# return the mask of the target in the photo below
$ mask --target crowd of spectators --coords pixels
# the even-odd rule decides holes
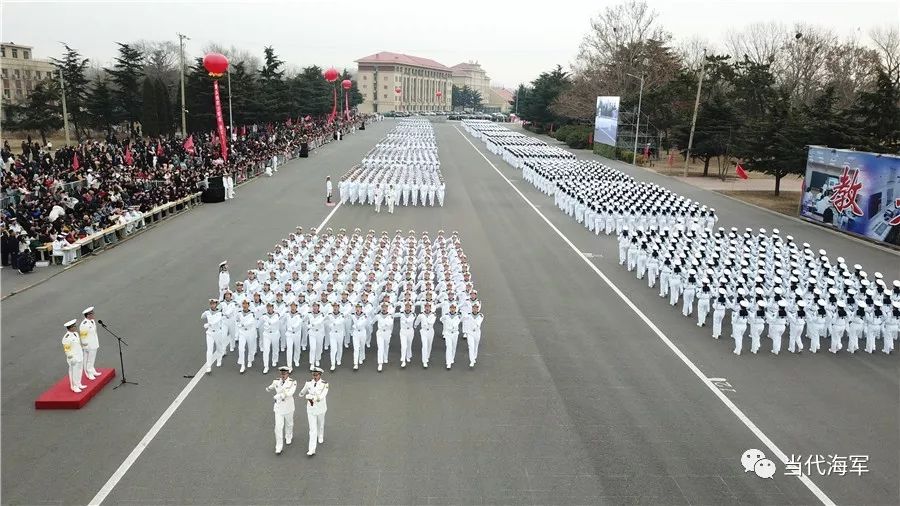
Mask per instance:
[[[142,226],[144,213],[158,206],[184,198],[205,188],[207,178],[229,173],[237,184],[258,174],[276,156],[292,158],[331,141],[359,127],[368,118],[357,116],[349,120],[331,123],[309,118],[299,122],[236,127],[229,144],[227,163],[221,160],[219,141],[213,133],[193,133],[188,140],[179,137],[155,138],[118,138],[113,134],[104,139],[87,139],[76,145],[57,149],[26,138],[17,154],[6,140],[2,148],[2,222],[0,226],[3,265],[15,265],[16,254],[26,248],[54,243],[54,250],[117,224],[126,224],[129,229]]]

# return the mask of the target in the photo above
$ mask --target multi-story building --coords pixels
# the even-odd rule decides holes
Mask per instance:
[[[452,70],[436,61],[425,58],[390,52],[381,52],[355,60],[358,65],[357,83],[364,100],[359,106],[359,110],[364,113],[398,111],[416,112],[451,110]]]
[[[33,58],[32,46],[19,45],[11,42],[0,44],[0,73],[2,73],[2,105],[23,103],[37,84],[44,79],[50,79],[54,77],[55,67],[50,61]]]
[[[486,111],[493,112],[509,113],[512,109],[512,105],[510,103],[514,98],[514,92],[508,89],[501,87],[491,87],[486,102]]]
[[[460,63],[451,67],[453,72],[452,76],[453,84],[460,88],[467,86],[480,94],[483,104],[487,105],[490,98],[490,79],[483,68],[477,62],[471,61],[467,63]]]

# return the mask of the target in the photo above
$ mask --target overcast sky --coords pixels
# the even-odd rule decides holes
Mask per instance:
[[[127,42],[143,39],[176,39],[176,31],[190,36],[187,52],[197,57],[208,42],[244,48],[261,55],[264,45],[273,45],[281,58],[294,66],[312,65],[355,68],[354,60],[379,51],[393,51],[431,58],[448,66],[465,61],[478,60],[496,84],[512,87],[535,78],[540,72],[574,60],[580,41],[589,28],[590,19],[613,1],[601,0],[525,1],[521,0],[439,1],[428,0],[228,1],[85,2],[81,1],[38,2],[2,0],[2,41],[34,46],[36,59],[60,55],[62,40],[102,65],[107,65],[115,53],[114,41]],[[845,37],[855,34],[866,44],[870,28],[900,23],[897,1],[727,0],[649,0],[663,24],[678,40],[700,35],[714,43],[722,41],[725,33],[759,21],[806,22],[832,28]]]

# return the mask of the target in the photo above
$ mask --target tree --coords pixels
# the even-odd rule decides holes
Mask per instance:
[[[185,86],[188,131],[207,130],[214,129],[215,123],[212,82],[202,63],[202,58],[196,58],[193,65],[188,69],[186,69]]]
[[[129,44],[117,43],[119,55],[115,58],[113,67],[106,70],[115,86],[113,92],[117,113],[121,119],[128,122],[130,132],[134,133],[137,120],[141,116],[142,108],[141,104],[142,94],[140,93],[141,79],[144,73],[144,56],[139,49]]]
[[[900,89],[891,79],[890,75],[884,69],[878,69],[871,90],[859,93],[856,101],[850,110],[858,137],[857,143],[859,148],[882,153],[895,153],[900,151]]]
[[[65,83],[65,92],[67,104],[67,110],[72,120],[77,140],[81,140],[86,117],[86,102],[88,87],[88,82],[85,74],[88,64],[88,58],[82,58],[78,51],[63,43],[65,50],[62,59],[51,58],[53,64],[62,72]]]
[[[480,110],[483,100],[480,92],[471,88],[466,85],[459,87],[453,84],[452,88],[451,103],[453,108],[459,108],[476,110]]]
[[[157,109],[158,131],[158,135],[170,135],[174,130],[174,111],[172,102],[170,98],[168,86],[162,79],[157,78],[153,78],[154,90],[154,101]]]
[[[105,76],[103,76],[92,83],[92,87],[87,97],[86,106],[89,121],[88,124],[93,128],[101,129],[105,130],[108,136],[112,134],[112,126],[116,120],[112,91]]]
[[[352,85],[349,91],[349,104],[351,108],[356,106],[363,102],[363,97],[361,93],[358,88],[358,83],[354,80],[353,80],[351,75],[347,69],[344,69],[338,81],[351,80]]]
[[[271,120],[283,120],[290,116],[289,102],[285,99],[287,87],[284,78],[284,62],[277,57],[272,46],[265,46],[264,51],[264,60],[259,72],[259,81],[262,105],[264,114]]]
[[[156,88],[153,82],[150,78],[144,78],[142,88],[142,102],[141,129],[144,136],[155,137],[159,135],[159,110],[156,103]]]
[[[571,84],[569,74],[563,70],[560,64],[555,69],[549,72],[543,72],[531,84],[531,88],[524,96],[519,98],[519,116],[540,126],[548,125],[552,128],[553,124],[559,122],[562,118],[551,110],[551,106],[556,100]]]
[[[40,135],[43,143],[46,144],[48,134],[59,129],[64,125],[59,102],[60,96],[58,83],[51,79],[46,79],[37,83],[25,103],[8,105],[8,118],[4,127],[14,131],[37,131]]]

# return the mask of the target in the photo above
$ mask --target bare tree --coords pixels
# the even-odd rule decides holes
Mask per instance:
[[[781,47],[779,53],[772,65],[772,71],[777,83],[781,85],[789,94],[794,104],[808,104],[820,89],[826,74],[825,64],[831,57],[838,44],[838,38],[832,30],[801,23],[796,23],[791,30],[793,34]]]
[[[888,74],[896,85],[900,85],[900,31],[896,25],[891,26],[888,25],[876,28],[870,32],[870,37],[877,49],[883,68]]]
[[[752,23],[741,30],[733,29],[729,31],[725,41],[726,50],[737,60],[741,60],[745,57],[757,64],[774,64],[780,55],[784,44],[788,37],[788,30],[784,25],[774,22]]]
[[[672,36],[657,23],[658,13],[650,8],[644,0],[628,0],[628,1],[607,7],[595,18],[591,19],[591,28],[581,42],[576,64],[576,70],[595,69],[612,62],[615,57],[620,56],[621,48],[632,48],[635,53],[631,55],[632,61],[636,61],[643,42],[650,39],[668,43]]]
[[[246,68],[251,69],[258,69],[261,65],[261,59],[250,51],[234,46],[226,47],[220,44],[214,42],[210,42],[203,48],[204,54],[211,52],[217,52],[226,56],[230,62],[236,63],[240,62],[244,62]]]
[[[833,87],[837,98],[837,108],[844,109],[850,107],[859,92],[872,84],[871,78],[880,64],[878,51],[860,45],[857,40],[851,38],[835,46],[829,53],[824,63],[824,83]]]
[[[710,41],[703,36],[694,35],[688,39],[680,41],[675,48],[676,53],[680,58],[686,68],[692,70],[698,70],[703,63],[705,49],[709,54],[716,54],[716,46]]]

